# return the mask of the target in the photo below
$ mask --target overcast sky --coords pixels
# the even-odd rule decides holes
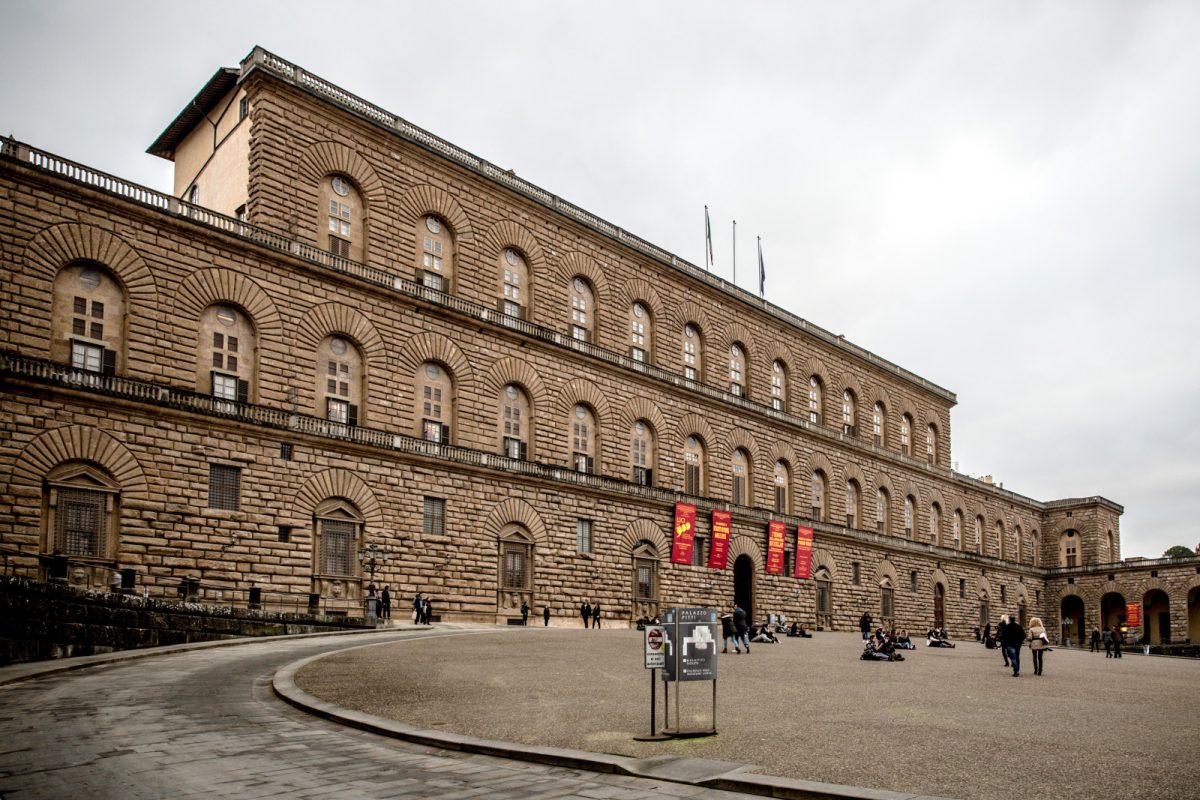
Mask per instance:
[[[1200,322],[1200,3],[1109,2],[987,3],[429,2],[414,3],[80,2],[6,0],[0,32],[0,133],[161,190],[171,191],[171,165],[143,152],[219,66],[234,66],[257,44],[699,265],[702,261],[704,204],[712,210],[718,274],[731,277],[731,220],[738,220],[739,284],[756,291],[754,236],[763,237],[769,300],[957,393],[952,419],[952,458],[962,473],[992,474],[1009,489],[1042,500],[1100,494],[1123,505],[1122,555],[1157,557],[1170,545],[1200,543],[1200,434],[1194,418],[1200,403]]]

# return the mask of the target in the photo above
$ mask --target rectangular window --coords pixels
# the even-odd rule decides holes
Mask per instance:
[[[331,398],[327,398],[327,420],[338,423],[346,424],[349,420],[349,410],[350,404],[344,401]]]
[[[103,371],[104,355],[104,347],[76,341],[72,341],[72,368],[99,373]]]
[[[778,397],[773,397],[771,403],[772,401],[772,409],[779,411],[783,411],[783,403],[782,399]]]
[[[59,488],[57,492],[57,498],[55,546],[62,554],[95,557],[103,556],[105,552],[105,526],[107,502],[107,495],[101,492],[70,488]]]
[[[697,566],[705,566],[707,557],[705,546],[706,546],[706,537],[695,536],[694,540],[692,565]]]
[[[910,584],[912,592],[916,592],[918,587],[918,575],[917,571],[911,571],[910,576]]]
[[[527,460],[527,444],[518,439],[506,436],[503,440],[503,446],[504,454],[509,458],[523,460]]]
[[[586,328],[576,325],[572,326],[572,335],[574,339],[578,341],[589,342],[591,338],[590,333]]]
[[[787,513],[787,490],[786,486],[777,486],[775,488],[775,504],[774,509],[776,513]]]
[[[744,476],[738,476],[734,475],[733,482],[732,503],[739,505],[746,505],[746,480]]]
[[[831,582],[827,580],[819,580],[816,582],[817,588],[817,595],[816,599],[817,613],[822,614],[831,614]]]
[[[438,536],[444,535],[444,522],[445,500],[441,498],[425,497],[423,508],[423,533]]]
[[[208,508],[223,510],[239,510],[239,492],[241,468],[220,464],[210,464],[210,474]]]
[[[696,368],[692,367],[684,367],[684,377],[688,380],[693,382],[698,380],[698,374]]]
[[[965,579],[959,578],[959,598],[965,598]]]
[[[1006,589],[1004,585],[1000,585],[999,589],[1000,593],[1000,599],[1001,603],[1006,603]]]
[[[646,359],[644,349],[636,347],[632,347],[630,353],[632,359],[637,362],[644,363]]]
[[[428,441],[441,444],[449,444],[449,427],[435,420],[423,419],[422,438]]]
[[[698,464],[685,464],[685,485],[684,490],[686,494],[699,496],[701,492],[700,485],[700,468]]]
[[[320,523],[321,527],[321,565],[323,574],[331,575],[352,576],[354,572],[354,549],[357,527],[356,523],[344,520],[321,519]]]
[[[213,397],[225,400],[231,400],[236,401],[238,398],[238,380],[236,376],[227,375],[213,372],[212,377],[212,393]]]
[[[577,552],[582,553],[591,553],[593,546],[592,534],[593,532],[593,522],[589,519],[581,518],[577,520]]]
[[[886,619],[891,619],[894,615],[894,590],[889,586],[882,587],[881,608],[882,616]]]
[[[285,442],[280,444],[280,459],[289,461],[292,460],[294,451],[292,443]]]
[[[336,256],[344,258],[349,258],[350,252],[350,242],[337,236],[329,235],[329,252]]]
[[[239,120],[243,119],[247,116],[248,112],[248,97],[242,97],[239,102]]]
[[[575,472],[591,474],[594,468],[594,463],[593,458],[583,453],[573,453],[573,468]]]
[[[527,560],[528,550],[525,545],[517,544],[504,544],[504,570],[503,581],[505,589],[527,589],[528,579]]]
[[[852,562],[851,567],[852,567],[851,580],[853,585],[860,585],[861,581],[861,577],[860,562]]]
[[[654,582],[653,578],[654,574],[653,566],[647,562],[639,560],[635,564],[635,589],[636,599],[643,600],[649,600],[654,599]]]

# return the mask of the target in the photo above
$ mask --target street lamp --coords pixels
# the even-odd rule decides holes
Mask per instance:
[[[374,576],[376,568],[387,563],[389,553],[386,548],[378,547],[375,543],[371,543],[366,550],[359,550],[359,557],[360,561],[367,569],[369,574],[368,597],[373,598],[375,597],[376,588],[374,580]]]

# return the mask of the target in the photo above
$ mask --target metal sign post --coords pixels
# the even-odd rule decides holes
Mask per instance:
[[[658,670],[666,666],[666,649],[667,637],[663,626],[646,625],[644,639],[644,666],[651,671],[650,718],[650,734],[646,736],[634,736],[635,741],[659,741],[672,738],[664,733],[660,734],[656,730],[656,682]]]
[[[716,610],[703,608],[679,608],[667,610],[663,620],[667,639],[666,648],[665,680],[677,682],[703,680],[712,680],[713,686],[712,727],[707,729],[684,730],[681,725],[680,701],[681,687],[676,686],[675,711],[675,728],[665,728],[663,733],[673,737],[683,737],[716,735],[716,705],[717,645],[719,639]]]

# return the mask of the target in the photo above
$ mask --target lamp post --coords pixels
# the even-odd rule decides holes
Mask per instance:
[[[369,573],[368,598],[376,598],[376,588],[374,578],[376,568],[387,563],[389,553],[386,548],[378,547],[375,543],[371,543],[366,550],[360,550],[359,555],[360,562],[366,567]]]

